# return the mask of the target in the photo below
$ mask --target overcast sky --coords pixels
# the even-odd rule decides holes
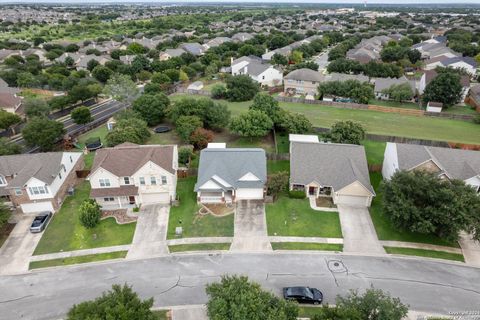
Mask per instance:
[[[172,3],[190,3],[192,2],[197,3],[206,2],[229,3],[235,2],[237,3],[241,2],[256,3],[260,4],[263,3],[323,3],[352,3],[363,4],[364,0],[338,0],[334,1],[330,0],[302,0],[298,1],[286,0],[265,0],[261,1],[255,0],[195,0],[171,1],[145,0],[141,1],[131,0],[67,0],[15,0],[0,0],[0,3],[78,3],[136,3],[140,2],[159,3],[163,3],[167,2]],[[416,3],[414,4],[439,3],[443,4],[448,3],[452,3],[457,5],[462,3],[475,4],[480,4],[480,0],[461,0],[459,1],[449,0],[375,0],[367,0],[367,3],[401,4]]]

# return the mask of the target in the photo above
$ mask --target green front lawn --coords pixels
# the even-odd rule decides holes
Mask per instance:
[[[292,236],[315,237],[319,237],[342,238],[342,235],[338,213],[334,212],[322,212],[311,209],[307,199],[291,199],[286,196],[281,196],[273,203],[266,205],[266,212],[268,235],[273,236]]]
[[[453,253],[441,251],[429,250],[411,248],[391,247],[385,246],[385,251],[390,254],[409,255],[425,257],[440,259],[451,260],[457,261],[464,262],[464,258],[462,254]]]
[[[280,106],[285,109],[290,111],[304,114],[310,120],[314,126],[329,128],[337,121],[352,120],[361,123],[365,128],[368,133],[413,138],[456,142],[465,143],[478,143],[480,140],[480,127],[472,122],[429,117],[424,117],[381,112],[369,110],[343,109],[319,105],[295,103],[280,102]],[[233,103],[226,101],[222,101],[227,104],[233,115],[237,115],[247,111],[252,102],[250,101]],[[172,96],[172,101],[190,95],[185,94]]]
[[[85,256],[72,257],[55,259],[42,261],[34,261],[29,263],[29,269],[33,269],[67,265],[87,263],[91,262],[107,260],[125,258],[127,254],[127,251],[121,251],[117,252],[85,255]]]
[[[290,161],[286,160],[268,160],[267,163],[267,173],[270,174],[284,171],[289,172],[290,170]]]
[[[168,230],[168,239],[176,238],[175,232],[175,228],[179,226],[183,227],[183,233],[182,237],[186,238],[191,237],[210,237],[233,236],[234,218],[233,214],[225,217],[214,217],[210,215],[204,216],[200,216],[196,214],[199,207],[196,200],[196,194],[194,191],[194,186],[196,181],[196,177],[180,178],[177,183],[177,195],[180,200],[180,205],[177,207],[171,207],[170,212]]]
[[[89,198],[90,188],[89,182],[85,181],[76,187],[74,196],[67,196],[59,212],[55,214],[51,222],[46,229],[40,241],[35,250],[34,255],[38,255],[57,252],[78,250],[85,249],[130,244],[132,241],[135,230],[136,223],[121,225],[117,224],[114,218],[108,218],[100,222],[99,225],[92,229],[87,229],[82,226],[79,221],[79,213],[78,208],[83,201]]]
[[[369,165],[379,165],[383,163],[385,149],[386,147],[386,142],[381,142],[369,140],[365,140],[361,142],[363,146],[364,146],[367,158],[367,161]]]
[[[196,244],[190,244],[172,245],[168,246],[170,253],[175,252],[196,251],[200,251],[221,250],[229,250],[231,244],[229,243],[200,243]]]
[[[370,176],[371,183],[376,192],[376,196],[373,200],[370,210],[370,214],[379,240],[387,240],[400,241],[431,244],[444,246],[459,247],[458,243],[453,243],[445,240],[435,235],[416,233],[405,230],[401,230],[395,227],[388,217],[383,214],[382,205],[382,191],[381,182],[382,180],[381,173],[371,173]]]
[[[333,244],[317,243],[295,242],[273,242],[271,243],[273,250],[308,250],[331,251],[343,251],[343,244]]]

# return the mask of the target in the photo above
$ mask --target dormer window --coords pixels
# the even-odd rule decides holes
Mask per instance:
[[[6,179],[1,175],[0,176],[0,185],[7,185]]]
[[[130,178],[128,177],[124,177],[124,183],[125,185],[129,185],[130,183]]]

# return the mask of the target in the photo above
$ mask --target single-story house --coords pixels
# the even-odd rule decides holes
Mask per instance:
[[[415,82],[407,79],[404,75],[403,77],[399,78],[375,78],[371,80],[375,83],[374,90],[375,98],[385,100],[391,99],[390,98],[389,94],[382,92],[386,89],[388,89],[393,86],[396,85],[408,84],[411,87],[412,97],[415,93]]]
[[[231,61],[231,74],[235,76],[236,75],[248,75],[254,80],[258,82],[262,85],[271,87],[274,86],[281,85],[283,80],[283,73],[277,69],[273,66],[267,63],[263,63],[261,59],[257,57],[253,56],[244,56],[242,57]]]
[[[317,93],[318,86],[323,79],[323,78],[320,72],[305,68],[301,68],[303,69],[298,69],[291,72],[284,77],[284,94],[300,94],[311,95],[315,96]]]
[[[138,145],[131,143],[124,143],[112,148],[97,149],[91,172],[87,178],[90,182],[92,188],[89,196],[95,200],[105,209],[114,209],[132,207],[149,204],[169,204],[176,198],[176,190],[178,162],[177,145]]]
[[[302,141],[295,137],[290,137],[290,180],[289,184],[290,190],[299,190],[305,192],[308,197],[331,197],[335,205],[361,206],[366,207],[370,206],[372,200],[375,195],[374,190],[370,183],[369,175],[365,151],[363,146],[346,144],[341,144],[317,142],[315,135],[312,141]]]
[[[162,61],[168,60],[174,57],[179,57],[184,53],[186,53],[186,51],[180,48],[178,49],[166,49],[165,51],[161,52],[159,56],[159,60]]]
[[[437,175],[442,179],[458,179],[473,187],[478,192],[480,192],[480,151],[467,150],[427,146],[411,144],[392,143],[388,142],[385,151],[382,172],[383,178],[389,180],[397,171],[402,170],[408,171],[417,170],[423,170]]]
[[[197,201],[200,203],[231,203],[242,200],[264,200],[265,186],[267,180],[266,167],[266,155],[264,150],[259,148],[226,148],[226,144],[220,144],[211,144],[206,148],[202,150],[200,154],[197,183],[195,185],[194,190],[197,194]]]
[[[239,42],[244,42],[253,38],[254,36],[252,34],[248,33],[236,33],[230,38],[234,41]]]
[[[200,56],[204,54],[207,49],[202,45],[198,43],[184,43],[179,46],[179,47],[187,52],[188,52],[195,56]]]
[[[5,201],[24,213],[31,213],[45,211],[55,212],[59,209],[69,189],[77,184],[77,180],[76,171],[83,169],[84,163],[82,153],[76,152],[46,152],[48,153],[26,154],[0,156],[0,195]]]
[[[19,96],[14,92],[15,88],[4,88],[0,89],[0,110],[3,110],[12,113],[19,113],[20,108],[22,104],[22,97]],[[9,89],[13,89],[14,90],[9,90]]]

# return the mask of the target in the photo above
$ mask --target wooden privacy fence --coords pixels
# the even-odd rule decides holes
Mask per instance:
[[[425,114],[425,111],[416,109],[411,109],[399,108],[382,106],[374,105],[368,105],[368,110],[377,111],[387,113],[395,113],[407,115],[422,116]]]
[[[314,100],[301,98],[291,97],[277,96],[274,98],[278,101],[283,102],[297,103],[317,105],[334,107],[338,108],[347,109],[361,109],[365,110],[368,109],[368,105],[355,103],[347,103],[328,101]]]

